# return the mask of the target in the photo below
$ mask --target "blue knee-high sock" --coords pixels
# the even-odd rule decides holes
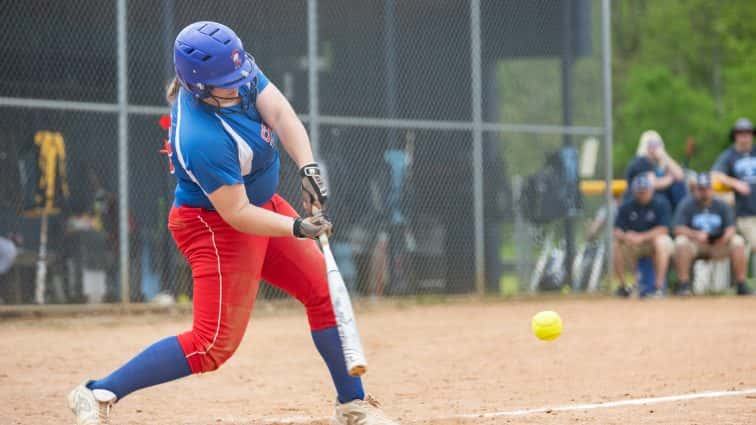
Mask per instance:
[[[312,337],[318,350],[325,362],[329,370],[336,388],[339,402],[344,403],[365,397],[361,379],[358,377],[353,377],[348,374],[337,326],[332,327],[317,331],[312,331]]]
[[[137,390],[170,381],[190,375],[191,371],[177,337],[173,336],[156,342],[106,377],[99,380],[92,381],[87,384],[88,388],[109,390],[115,394],[118,400]]]

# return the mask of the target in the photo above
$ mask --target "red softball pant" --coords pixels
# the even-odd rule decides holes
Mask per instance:
[[[302,240],[292,237],[266,237],[239,232],[226,223],[217,212],[197,208],[175,207],[170,211],[169,226],[180,251],[187,259],[192,270],[194,286],[193,298],[194,316],[192,329],[177,336],[193,373],[213,371],[222,365],[236,350],[242,339],[251,315],[261,277],[296,298],[305,306],[311,330],[319,330],[336,325],[328,288],[327,275],[322,254],[313,240]],[[278,194],[261,207],[290,217],[297,217],[297,212]]]

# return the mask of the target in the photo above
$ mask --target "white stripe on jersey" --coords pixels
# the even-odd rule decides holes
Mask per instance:
[[[187,167],[185,161],[183,157],[180,143],[180,139],[181,131],[180,132],[181,121],[182,97],[183,91],[179,89],[179,94],[177,100],[177,110],[175,140],[176,153],[178,157],[180,163],[182,167],[187,174],[194,183],[207,195],[207,193],[190,170]]]
[[[250,175],[252,168],[253,152],[249,145],[244,140],[226,121],[222,119],[220,115],[216,113],[215,115],[219,119],[227,133],[228,133],[237,144],[238,152],[238,158],[242,176]]]

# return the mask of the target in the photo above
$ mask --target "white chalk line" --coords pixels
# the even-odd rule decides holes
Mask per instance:
[[[588,410],[654,404],[699,399],[729,397],[756,394],[756,387],[741,390],[707,391],[657,397],[641,398],[594,403],[574,404],[536,408],[531,408],[484,413],[460,414],[417,419],[412,422],[434,420],[473,419],[481,419],[501,417],[522,416],[544,413]],[[276,419],[266,419],[261,423],[272,424],[304,424],[316,421],[326,421],[331,417],[290,416]]]
[[[546,407],[531,409],[525,409],[477,414],[468,414],[452,415],[433,419],[451,419],[492,418],[506,416],[523,416],[540,413],[598,409],[640,405],[656,404],[670,402],[708,398],[718,398],[752,394],[756,394],[756,388],[740,390],[710,391],[677,395],[633,399],[594,403],[565,405],[552,407]]]

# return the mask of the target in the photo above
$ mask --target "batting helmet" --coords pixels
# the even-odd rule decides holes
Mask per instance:
[[[737,119],[730,131],[729,136],[730,141],[735,141],[735,133],[742,132],[751,132],[755,134],[753,123],[747,118],[743,117]]]
[[[174,65],[177,76],[183,87],[196,97],[201,98],[209,96],[211,88],[232,88],[242,86],[255,78],[258,70],[253,57],[245,52],[240,38],[228,27],[219,23],[208,21],[200,21],[185,27],[178,35],[174,44]]]

